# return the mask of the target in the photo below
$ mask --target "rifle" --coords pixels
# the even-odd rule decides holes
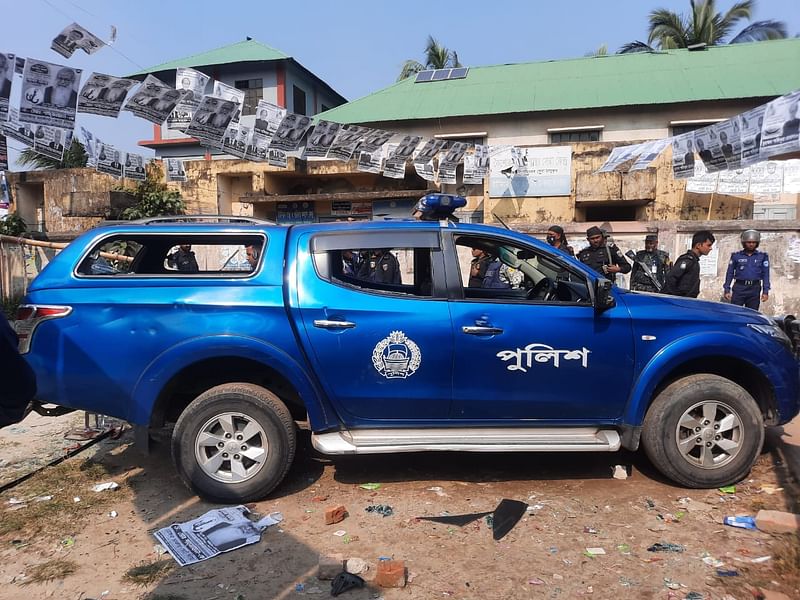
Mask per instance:
[[[657,292],[661,292],[662,285],[658,281],[654,274],[651,272],[649,267],[642,261],[636,259],[636,255],[632,250],[628,250],[625,255],[640,267],[650,280],[655,287]]]
[[[492,213],[493,217],[499,221],[507,230],[512,230],[496,213]]]

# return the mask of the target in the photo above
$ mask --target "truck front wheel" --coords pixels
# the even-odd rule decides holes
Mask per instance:
[[[696,488],[713,488],[736,483],[746,476],[760,453],[764,439],[763,418],[756,402],[748,392],[732,381],[713,374],[697,374],[673,382],[660,393],[649,409],[645,418],[642,435],[643,446],[652,463],[666,476],[685,487]]]
[[[239,503],[262,499],[281,482],[290,468],[295,452],[296,436],[294,423],[287,408],[275,394],[259,386],[245,383],[230,383],[211,388],[192,401],[178,419],[172,437],[172,457],[180,476],[188,487],[207,500],[223,503]]]

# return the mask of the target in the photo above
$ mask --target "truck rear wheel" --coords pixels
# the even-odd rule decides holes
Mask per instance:
[[[207,500],[224,503],[239,503],[262,499],[282,481],[289,469],[294,457],[296,442],[295,426],[288,409],[275,394],[259,386],[245,383],[229,383],[208,390],[191,402],[178,419],[172,437],[172,457],[179,474],[188,487]]]
[[[758,405],[748,392],[732,381],[713,374],[699,374],[686,377],[672,383],[659,394],[647,412],[642,433],[642,444],[652,463],[666,476],[685,487],[696,488],[712,488],[736,483],[746,476],[760,453],[764,439],[764,423]]]

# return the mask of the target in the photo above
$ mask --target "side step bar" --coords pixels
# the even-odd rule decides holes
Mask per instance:
[[[520,452],[542,451],[547,452],[570,451],[617,451],[620,447],[620,435],[615,431],[589,427],[585,428],[520,428],[498,429],[475,428],[459,429],[382,429],[342,431],[312,435],[312,445],[321,453],[330,455],[371,454],[429,451]]]

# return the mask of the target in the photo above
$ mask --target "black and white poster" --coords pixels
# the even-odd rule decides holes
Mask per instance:
[[[339,132],[341,124],[324,120],[320,120],[316,125],[311,133],[308,137],[305,153],[305,157],[325,157]]]
[[[432,182],[436,181],[436,170],[433,159],[424,163],[418,162],[415,158],[414,167],[418,176],[427,181]]]
[[[237,106],[234,102],[218,97],[206,95],[195,113],[189,126],[186,130],[187,134],[196,138],[202,143],[215,147],[219,146],[223,139],[226,131],[236,112]]]
[[[96,143],[97,157],[97,163],[96,167],[97,171],[117,177],[122,177],[123,171],[123,163],[121,159],[122,153],[111,145],[100,142]]]
[[[140,82],[135,80],[120,78],[99,73],[92,73],[81,89],[78,99],[77,112],[113,117],[118,117],[120,111],[129,91]]]
[[[726,169],[727,165],[726,159],[723,153],[718,131],[712,126],[708,126],[695,131],[695,147],[698,155],[704,164],[707,172],[712,173]]]
[[[235,155],[235,146],[238,133],[238,123],[231,122],[225,131],[220,149],[221,149],[230,154]]]
[[[234,149],[233,154],[240,158],[245,158],[247,146],[250,141],[252,133],[252,128],[244,125],[240,123],[238,126],[238,130],[234,142]]]
[[[676,179],[685,179],[694,176],[695,171],[694,136],[694,132],[689,132],[672,138],[672,158],[673,174]]]
[[[236,103],[236,109],[233,118],[234,121],[238,122],[244,105],[245,92],[244,91],[219,81],[215,80],[213,86],[212,95]]]
[[[399,145],[398,143],[393,142],[385,145],[384,148],[384,155],[386,158],[383,165],[383,176],[388,178],[401,179],[405,178],[405,172],[406,160],[397,158],[392,162],[387,158],[395,154]]]
[[[7,141],[4,135],[0,134],[0,171],[4,171],[8,170],[8,154]]]
[[[369,153],[373,153],[385,145],[394,134],[391,132],[380,130],[370,130],[361,140],[357,150]]]
[[[611,172],[615,171],[622,165],[632,160],[645,150],[646,144],[631,144],[633,145],[620,146],[614,147],[603,165],[598,169],[597,173]]]
[[[462,182],[466,185],[481,185],[489,171],[489,146],[485,145],[475,145],[473,153],[464,155],[464,168]]]
[[[414,157],[413,160],[415,164],[425,164],[432,161],[446,145],[446,141],[444,140],[428,139],[423,145]]]
[[[176,89],[183,92],[188,92],[167,119],[167,128],[173,130],[184,131],[189,126],[194,112],[199,106],[205,93],[206,87],[210,77],[199,71],[190,68],[178,67],[176,71]]]
[[[27,59],[25,65],[20,103],[19,118],[21,122],[40,124],[65,129],[74,129],[81,70],[34,59]]]
[[[735,117],[713,125],[711,128],[718,141],[720,151],[725,160],[727,170],[732,170],[740,169],[742,156],[741,133],[741,127],[739,117]]]
[[[9,101],[13,81],[15,58],[15,54],[0,53],[0,123],[8,120]]]
[[[30,125],[19,122],[19,111],[12,106],[9,111],[9,120],[2,123],[2,133],[7,137],[20,142],[30,147],[34,147],[34,132]]]
[[[312,125],[311,117],[288,112],[284,117],[275,133],[272,137],[270,143],[269,148],[291,152],[296,151],[305,135]]]
[[[761,149],[762,129],[764,122],[765,105],[762,105],[739,115],[741,127],[741,143],[742,147],[741,162],[742,167],[750,166],[761,161]]]
[[[80,134],[85,151],[87,155],[87,166],[96,168],[96,158],[95,145],[96,141],[93,134],[81,125],[80,130]]]
[[[452,142],[442,158],[439,165],[439,178],[442,183],[451,184],[456,184],[456,172],[458,167],[462,160],[465,153],[471,144],[464,142]]]
[[[78,48],[91,55],[105,45],[101,39],[76,23],[72,23],[63,30],[52,40],[51,49],[66,58],[70,58]]]
[[[183,182],[187,181],[187,177],[184,166],[184,160],[173,158],[166,158],[165,160],[167,168],[166,177],[168,181],[174,181]]]
[[[356,125],[349,124],[347,125],[342,125],[328,152],[328,158],[333,158],[345,161],[349,161],[362,138],[372,131],[371,129]]]
[[[130,153],[126,153],[123,172],[124,177],[137,181],[145,181],[146,177],[145,160],[143,156],[139,154]]]
[[[412,156],[421,139],[421,136],[409,135],[404,135],[400,142],[396,144],[387,145],[387,158],[384,165],[384,175],[391,178],[402,179],[405,175],[405,166],[407,162]]]
[[[139,117],[158,125],[162,125],[178,104],[188,92],[179,91],[156,78],[151,75],[148,75],[137,90],[126,102],[122,109],[130,112]]]
[[[286,153],[280,150],[270,148],[268,151],[268,155],[267,160],[269,165],[278,167],[283,168],[287,168],[288,164],[288,157]]]
[[[378,174],[382,171],[384,151],[382,147],[380,147],[370,152],[364,151],[358,151],[357,170],[363,172]]]
[[[35,131],[34,151],[49,158],[60,161],[63,160],[64,153],[68,149],[72,142],[73,133],[72,130],[65,130],[41,125],[37,125]]]
[[[765,110],[761,142],[761,158],[765,158],[800,150],[800,89],[780,97],[768,103]]]

